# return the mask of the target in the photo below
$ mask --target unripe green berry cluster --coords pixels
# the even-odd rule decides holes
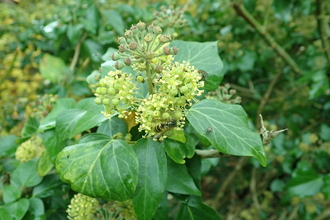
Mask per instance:
[[[126,116],[127,110],[133,103],[134,99],[133,95],[136,88],[135,84],[133,82],[133,77],[119,70],[114,71],[110,71],[106,77],[100,80],[95,92],[96,99],[94,100],[96,104],[103,104],[105,108],[104,116],[111,118],[111,115],[118,112],[120,118],[124,118]]]
[[[112,54],[111,59],[118,62],[115,63],[115,68],[119,70],[126,66],[129,66],[135,63],[142,72],[143,70],[143,66],[147,65],[152,59],[168,55],[174,55],[178,53],[178,49],[174,47],[168,47],[169,43],[173,40],[170,35],[162,34],[162,29],[158,26],[149,25],[148,28],[144,22],[140,22],[136,25],[131,27],[130,30],[126,30],[124,36],[118,39],[120,44],[118,48],[118,52]],[[155,70],[156,65],[150,66]]]
[[[68,214],[68,219],[73,220],[90,220],[95,219],[95,217],[94,213],[95,213],[97,209],[99,204],[97,200],[97,199],[86,196],[80,193],[78,193],[72,198],[67,210],[66,211]]]
[[[188,20],[183,17],[185,17],[183,13],[183,11],[178,8],[174,8],[173,6],[169,6],[169,8],[167,8],[164,6],[162,6],[160,11],[155,12],[154,15],[155,18],[154,23],[162,27],[174,27],[174,28],[186,26],[188,24]]]
[[[237,104],[241,103],[242,100],[240,96],[236,96],[233,100],[232,97],[236,94],[236,90],[232,89],[230,89],[230,85],[228,84],[223,85],[225,86],[220,86],[214,91],[208,93],[206,97],[208,99],[217,99],[225,103],[232,104]]]
[[[16,150],[15,157],[18,161],[22,162],[26,162],[31,160],[37,157],[40,157],[45,148],[44,147],[42,143],[42,139],[40,137],[36,136],[32,136],[30,139],[22,143]]]

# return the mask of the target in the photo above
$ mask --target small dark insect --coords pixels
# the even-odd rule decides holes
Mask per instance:
[[[199,75],[200,73],[201,79],[202,80],[204,80],[205,81],[208,76],[208,73],[206,71],[202,70],[198,70]]]
[[[206,129],[206,133],[209,134],[214,130],[210,127],[209,127]]]
[[[68,157],[67,158],[71,157],[70,156],[70,154],[66,156]]]
[[[160,140],[161,137],[168,131],[173,128],[177,126],[177,121],[178,120],[174,119],[168,122],[164,122],[159,124],[154,127],[154,131],[158,133],[154,137],[155,140]]]

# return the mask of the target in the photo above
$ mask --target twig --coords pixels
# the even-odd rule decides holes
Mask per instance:
[[[327,25],[325,12],[326,6],[326,1],[324,0],[316,0],[316,16],[318,27],[318,31],[320,35],[321,40],[323,45],[323,49],[326,57],[328,61],[328,65],[330,66],[330,52],[329,39],[328,27]]]
[[[225,180],[222,185],[220,189],[217,193],[214,199],[214,202],[212,203],[212,207],[217,210],[218,209],[221,207],[221,199],[225,193],[225,192],[230,185],[230,184],[236,175],[240,172],[244,165],[245,159],[245,157],[241,157],[238,161],[238,162],[235,167],[235,168]]]
[[[226,157],[230,155],[222,153],[217,150],[210,149],[208,150],[195,150],[195,153],[201,157],[202,158],[209,158]]]
[[[74,70],[79,58],[82,42],[84,41],[87,36],[87,32],[84,33],[84,34],[79,40],[75,48],[75,52],[71,63],[70,66],[70,70],[72,75],[74,72]]]
[[[295,205],[291,213],[287,219],[288,220],[298,219],[297,218],[297,214],[299,209],[299,205],[301,204],[297,204],[296,207]]]
[[[238,14],[239,15],[244,18],[247,22],[259,32],[266,41],[278,54],[292,69],[295,73],[299,73],[301,72],[298,66],[294,60],[291,57],[275,40],[266,30],[264,26],[263,26],[247,11],[242,3],[240,3],[233,1],[232,3],[234,8]]]
[[[262,112],[270,96],[275,85],[281,76],[282,74],[282,72],[279,72],[272,80],[269,85],[266,92],[265,93],[261,99],[257,112],[256,124],[259,124],[259,117],[258,117]]]
[[[254,205],[256,208],[259,214],[260,212],[261,214],[261,208],[260,204],[258,200],[258,197],[256,187],[256,168],[253,168],[251,176],[250,187],[250,188],[252,195],[252,199],[254,203]]]

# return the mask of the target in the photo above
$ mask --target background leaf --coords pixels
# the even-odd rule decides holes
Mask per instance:
[[[25,186],[26,187],[32,187],[37,185],[42,181],[42,177],[39,176],[36,171],[37,161],[36,159],[23,163],[21,163],[13,172],[11,176],[11,182],[14,186],[19,187]]]
[[[67,75],[71,72],[70,71],[63,60],[60,58],[46,53],[42,59],[41,58],[39,70],[42,75],[44,78],[49,80],[54,83],[57,83],[62,81],[65,77]]]
[[[132,148],[127,143],[120,140],[113,140],[108,136],[101,134],[89,134],[82,137],[78,144],[66,147],[58,155],[56,159],[56,169],[61,179],[65,182],[69,182],[73,190],[77,191],[89,196],[103,198],[107,200],[113,200],[124,201],[131,198],[134,194],[138,179],[138,160]]]
[[[226,104],[216,100],[206,99],[192,106],[188,113],[187,118],[190,123],[198,133],[208,139],[215,149],[227,154],[242,156],[253,156],[258,159],[262,166],[266,166],[267,161],[259,134],[250,130],[248,126],[248,120],[247,115],[242,107],[239,105]],[[205,132],[208,127],[213,128],[211,133]]]
[[[38,119],[33,117],[29,117],[29,119],[25,124],[21,133],[22,137],[22,138],[31,137],[38,129],[39,125],[39,121]]]
[[[145,220],[152,219],[164,193],[165,189],[165,185],[167,180],[167,167],[166,156],[163,149],[159,143],[154,141],[150,138],[146,139],[142,138],[134,144],[133,148],[138,158],[139,162],[139,178],[138,183],[135,194],[132,200],[134,208],[136,215],[139,220]]]
[[[29,200],[25,198],[23,198],[13,203],[9,203],[4,205],[3,208],[4,206],[9,213],[10,213],[13,220],[21,220],[27,211],[29,207]]]

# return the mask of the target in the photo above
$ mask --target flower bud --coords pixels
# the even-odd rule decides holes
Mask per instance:
[[[153,51],[147,51],[146,54],[147,58],[151,59],[155,57],[155,52]]]
[[[102,104],[102,98],[98,97],[94,99],[94,102],[97,104]]]
[[[113,105],[118,105],[120,101],[118,100],[120,99],[115,98],[113,99],[111,100],[113,101],[111,101]]]
[[[133,41],[129,44],[129,48],[132,50],[135,50],[137,47],[137,42]]]
[[[102,100],[102,104],[105,105],[109,105],[110,103],[110,99],[109,98],[105,98]]]
[[[136,78],[136,81],[140,83],[144,83],[145,81],[143,76],[142,75],[138,75]]]
[[[128,38],[132,38],[133,36],[133,34],[131,30],[126,30],[125,34],[123,35]]]
[[[155,72],[157,73],[161,73],[163,69],[164,68],[160,65],[157,65],[155,68]]]
[[[170,50],[170,54],[172,55],[176,55],[178,52],[178,48],[174,47],[173,46]]]
[[[170,55],[170,48],[168,47],[164,47],[163,49],[163,53],[166,55]]]
[[[99,87],[96,89],[96,93],[100,95],[104,95],[108,92],[107,91],[106,87]]]
[[[108,88],[107,94],[110,95],[115,95],[116,94],[116,90],[114,88],[110,87],[111,88]]]
[[[158,26],[156,28],[155,26],[155,30],[154,28],[156,34],[161,34],[162,33],[162,29]]]
[[[112,60],[114,61],[118,61],[121,57],[118,53],[113,53],[111,56]],[[121,44],[121,45],[125,46],[122,44]]]
[[[125,38],[123,37],[118,37],[118,42],[121,44],[126,44],[127,43]]]
[[[136,26],[133,26],[129,29],[131,30],[133,34],[137,34],[139,30],[138,29]]]
[[[122,69],[124,66],[125,68],[125,64],[122,62],[117,61],[115,64],[115,68],[118,70]]]
[[[130,66],[131,64],[131,59],[128,57],[127,56],[124,60],[124,62],[126,66]]]
[[[155,27],[153,25],[149,25],[147,29],[149,33],[155,33],[155,29],[154,31]]]
[[[169,42],[171,39],[168,35],[160,35],[159,40],[160,42],[165,43]]]
[[[153,37],[150,33],[148,34],[144,37],[145,42],[150,43],[153,39]]]
[[[125,45],[126,44],[120,44],[118,48],[119,50],[119,52],[124,52],[126,48]]]
[[[142,31],[145,29],[146,24],[145,23],[140,21],[137,25],[136,25],[139,30]]]

